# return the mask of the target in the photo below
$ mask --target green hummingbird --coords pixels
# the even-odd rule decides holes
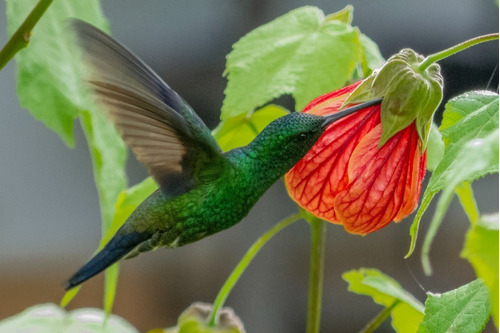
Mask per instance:
[[[97,99],[101,101],[124,140],[142,163],[146,165],[150,173],[160,187],[140,204],[102,250],[72,276],[65,284],[65,289],[71,289],[102,271],[120,259],[133,257],[142,252],[153,250],[159,247],[176,248],[196,241],[232,226],[244,218],[251,208],[270,186],[296,164],[314,144],[329,124],[360,109],[380,103],[380,99],[357,105],[332,115],[324,116],[293,112],[270,123],[249,145],[223,153],[210,131],[189,105],[143,62],[118,42],[95,27],[82,21],[74,20],[72,26],[90,69],[90,78],[88,82]]]

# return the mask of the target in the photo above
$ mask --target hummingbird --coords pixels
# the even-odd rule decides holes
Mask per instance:
[[[267,189],[297,163],[307,152],[331,123],[363,108],[380,103],[380,98],[348,108],[327,117],[298,112],[292,112],[271,122],[251,143],[246,146],[223,152],[207,127],[191,107],[148,66],[125,47],[97,28],[80,20],[73,20],[71,24],[90,72],[87,83],[126,143],[146,168],[160,187],[137,207],[107,244],[66,282],[65,289],[69,290],[94,276],[122,258],[130,258],[159,247],[175,248],[191,243],[228,228],[242,220]]]

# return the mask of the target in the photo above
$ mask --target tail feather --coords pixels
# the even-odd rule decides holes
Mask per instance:
[[[115,235],[105,247],[99,252],[86,264],[77,271],[65,284],[65,289],[68,290],[79,285],[107,268],[122,258],[131,251],[138,245],[149,238],[149,235],[141,233],[128,233],[130,234]]]

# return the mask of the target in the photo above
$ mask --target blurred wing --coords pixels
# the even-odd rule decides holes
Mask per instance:
[[[73,20],[72,25],[80,44],[84,51],[84,56],[91,68],[88,81],[100,101],[104,103],[113,121],[119,129],[124,140],[137,156],[138,160],[145,164],[166,195],[177,195],[186,192],[201,182],[208,180],[206,175],[216,177],[220,174],[223,159],[220,148],[203,122],[186,102],[143,62],[123,46],[95,27],[79,20]]]

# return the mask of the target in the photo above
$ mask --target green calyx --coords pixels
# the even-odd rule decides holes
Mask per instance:
[[[427,143],[433,116],[442,99],[443,79],[441,75],[439,65],[434,63],[422,70],[418,66],[424,61],[424,57],[410,49],[403,49],[397,54],[392,56],[383,67],[375,71],[358,86],[345,101],[344,105],[364,102],[376,98],[383,98],[381,109],[382,134],[379,147],[383,146],[391,137],[415,121],[416,127],[424,150]]]

